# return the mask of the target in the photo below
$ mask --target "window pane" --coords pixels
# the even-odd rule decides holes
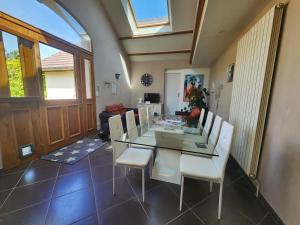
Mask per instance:
[[[25,22],[50,33],[67,41],[85,49],[91,52],[90,38],[87,33],[84,29],[66,10],[53,0],[42,1],[34,0],[0,0],[0,11],[4,12]]]
[[[92,95],[91,78],[91,64],[90,60],[84,59],[85,76],[86,90],[86,98],[90,99],[91,97],[92,99]]]
[[[42,69],[42,73],[44,92],[45,99],[51,100],[56,99],[76,99],[75,77],[74,68],[74,58],[72,54],[63,51],[40,43],[40,52]]]
[[[131,5],[133,10],[137,25],[142,26],[146,26],[152,24],[158,24],[167,23],[169,22],[168,9],[168,5],[167,0],[150,0],[152,1],[146,0],[130,0]]]
[[[24,89],[23,77],[22,72],[18,42],[18,38],[15,36],[5,32],[2,32],[3,38],[4,47],[5,49],[6,63],[8,74],[9,83],[10,91],[10,96],[13,97],[23,97],[25,96]]]

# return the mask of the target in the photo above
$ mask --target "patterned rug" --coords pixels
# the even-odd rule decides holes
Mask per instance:
[[[84,139],[78,141],[62,148],[50,153],[47,155],[41,157],[41,159],[50,161],[63,163],[70,164],[74,164],[91,153],[95,151],[107,143],[105,142],[104,142],[99,139],[88,138],[84,138]]]

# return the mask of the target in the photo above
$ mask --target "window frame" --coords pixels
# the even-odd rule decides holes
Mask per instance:
[[[93,94],[95,90],[94,91],[93,82],[94,84],[93,75],[93,61],[88,57],[83,56],[82,59],[83,67],[83,71],[82,71],[84,74],[84,88],[85,92],[84,90],[85,98],[86,100],[90,100],[94,98],[94,96]],[[88,74],[89,78],[89,82],[90,92],[91,97],[89,99],[87,96],[87,83],[86,74],[85,61],[88,61],[90,65],[89,76]]]
[[[22,52],[20,47],[21,43],[21,39],[26,40],[26,39],[21,38],[13,33],[2,30],[0,30],[0,33],[3,47],[4,61],[4,65],[6,73],[4,75],[6,79],[7,77],[7,87],[8,91],[7,95],[8,95],[12,98],[22,98],[26,97],[25,82],[25,78],[26,70],[24,61],[24,57],[23,52]],[[25,96],[12,96],[12,89],[11,82],[9,76],[9,72],[8,65],[7,63],[8,59],[6,55],[6,47],[9,47],[5,45],[4,37],[3,34],[5,33],[12,36],[16,39],[17,49],[19,55],[19,59],[20,73],[20,79],[22,80],[22,84],[24,95]]]
[[[132,4],[131,0],[127,0],[128,2],[129,7],[134,20],[135,26],[138,28],[144,28],[153,27],[162,26],[166,26],[170,25],[170,15],[169,0],[166,0],[167,4],[167,8],[168,20],[167,22],[149,23],[149,24],[140,25],[137,20],[133,5]]]
[[[43,100],[46,101],[58,101],[73,100],[77,100],[81,97],[80,96],[78,88],[78,82],[80,79],[80,75],[79,68],[76,62],[77,54],[71,51],[67,51],[66,49],[62,49],[55,46],[47,43],[39,42],[40,45],[40,43],[47,46],[58,49],[58,50],[63,51],[72,55],[73,56],[73,60],[74,68],[73,67],[74,75],[74,79],[75,93],[76,97],[73,99],[46,99],[46,97],[44,94],[44,86],[42,77],[43,69],[42,71],[42,66],[41,64],[42,60],[40,56],[40,48],[38,48],[39,52],[40,71],[39,75],[40,81],[41,79],[41,84]]]
[[[38,94],[35,96],[15,97],[11,97],[7,91],[5,87],[0,90],[0,102],[23,101],[40,101],[42,100],[46,102],[61,101],[73,101],[81,101],[84,95],[81,91],[82,87],[82,75],[80,63],[82,56],[88,56],[91,60],[93,66],[93,52],[89,51],[51,34],[35,27],[0,11],[0,31],[7,32],[16,36],[27,40],[34,43],[35,53],[35,61],[38,77],[37,75]],[[40,43],[47,45],[69,53],[74,56],[74,73],[75,83],[76,99],[61,99],[53,100],[44,98],[42,76],[41,62],[39,44]],[[92,75],[94,78],[94,72],[92,68]],[[3,76],[8,76],[7,73]],[[91,45],[92,48],[92,42]],[[9,85],[8,88],[9,91]],[[94,93],[93,96],[94,99]]]

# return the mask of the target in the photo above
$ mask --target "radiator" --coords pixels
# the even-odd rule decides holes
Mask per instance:
[[[232,155],[248,175],[255,178],[257,174],[257,170],[259,161],[268,103],[270,92],[277,49],[284,6],[283,4],[275,6],[262,17],[238,42],[238,47],[235,68],[232,93],[232,98],[230,108],[229,120],[235,127],[235,133],[233,138]]]

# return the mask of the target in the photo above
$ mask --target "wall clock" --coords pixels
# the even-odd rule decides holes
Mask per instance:
[[[153,78],[151,74],[147,73],[146,73],[142,75],[141,78],[141,83],[142,85],[147,87],[151,85],[153,82]]]

